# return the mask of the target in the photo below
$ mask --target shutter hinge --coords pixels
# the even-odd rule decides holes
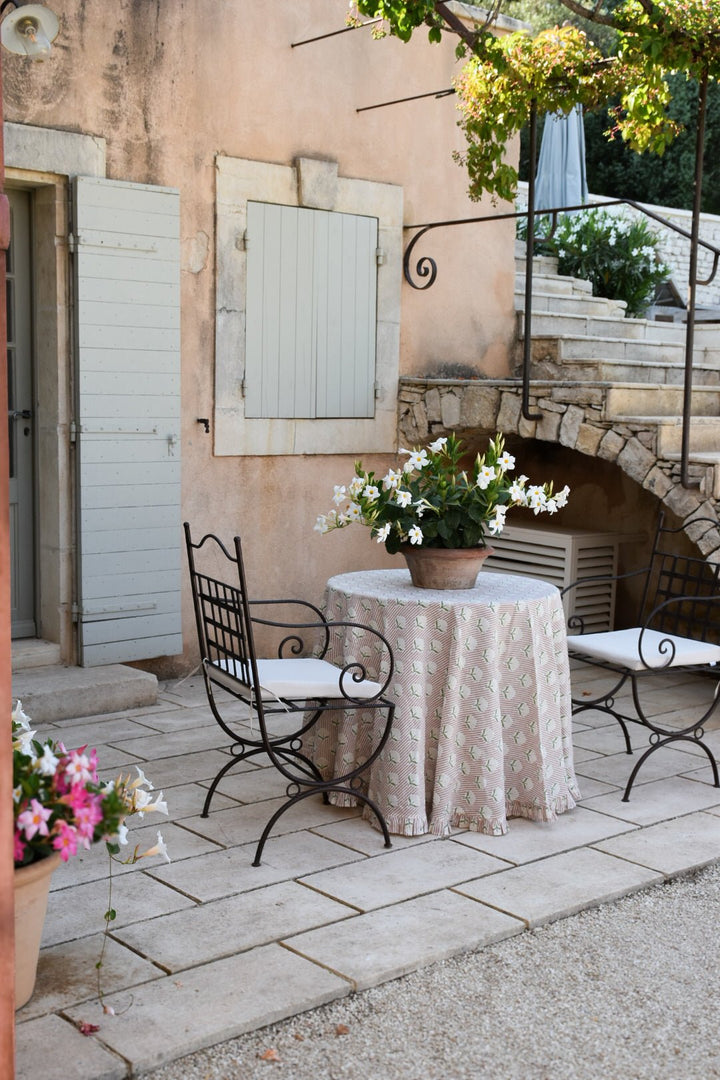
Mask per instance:
[[[237,250],[248,250],[249,244],[248,230],[244,230],[246,231],[237,234],[236,241],[236,245]]]
[[[72,420],[69,426],[70,442],[72,446],[77,443],[78,427],[76,421]]]
[[[68,248],[71,253],[76,253],[78,245],[78,239],[73,232],[68,232]]]
[[[387,256],[383,248],[378,247],[376,250],[376,262],[379,267],[385,264],[387,260]]]
[[[78,623],[80,616],[81,611],[79,606],[77,603],[73,603],[71,609],[71,617],[73,623]]]
[[[374,384],[374,395],[376,399],[380,397],[382,389],[381,385],[377,380]]]

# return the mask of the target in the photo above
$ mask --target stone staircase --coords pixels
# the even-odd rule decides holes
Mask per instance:
[[[577,402],[583,402],[582,387],[587,390],[586,398],[598,420],[622,432],[629,431],[654,458],[667,477],[678,479],[681,447],[686,326],[682,323],[624,317],[625,303],[592,296],[591,283],[558,274],[556,258],[536,257],[533,263],[533,284],[531,393],[536,380],[574,387]],[[720,500],[720,323],[702,323],[695,327],[694,343],[692,415],[689,437],[691,474],[703,496]],[[520,348],[524,332],[525,274],[524,244],[516,245],[516,283],[515,300]]]

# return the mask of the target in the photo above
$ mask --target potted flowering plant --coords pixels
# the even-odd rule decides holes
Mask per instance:
[[[335,485],[334,500],[337,508],[318,518],[315,528],[322,534],[358,522],[370,528],[372,536],[391,553],[401,552],[406,555],[414,583],[422,584],[414,571],[414,549],[443,549],[483,556],[491,553],[486,537],[501,534],[508,509],[517,506],[530,507],[536,514],[543,512],[554,513],[567,502],[569,491],[567,487],[554,495],[552,484],[532,485],[526,476],[511,478],[516,459],[505,450],[503,436],[498,433],[483,453],[478,453],[469,470],[462,467],[464,452],[462,442],[452,433],[435,440],[426,447],[399,451],[407,459],[380,479],[356,462],[355,475],[348,485]]]
[[[32,994],[49,889],[50,876],[59,863],[103,840],[112,859],[116,858],[127,841],[126,818],[136,813],[141,816],[150,811],[169,812],[161,794],[155,800],[149,794],[153,787],[138,768],[138,777],[123,776],[106,783],[100,783],[97,773],[97,752],[83,747],[72,751],[51,740],[39,741],[19,700],[12,715],[14,839],[16,952],[16,1009],[26,1003]],[[169,861],[162,835],[158,831],[156,844],[141,854],[137,849],[123,862],[133,862],[158,853]],[[115,913],[108,911],[105,916],[106,926]]]

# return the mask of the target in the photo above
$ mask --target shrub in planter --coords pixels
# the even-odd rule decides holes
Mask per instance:
[[[536,253],[557,256],[559,273],[588,280],[592,283],[594,296],[626,301],[626,316],[641,318],[652,302],[657,286],[670,278],[670,268],[660,260],[657,251],[659,240],[645,220],[632,218],[603,210],[593,209],[559,216],[556,230],[550,236],[551,218],[540,215],[536,220]],[[527,234],[527,223],[521,218],[517,235],[524,240]]]

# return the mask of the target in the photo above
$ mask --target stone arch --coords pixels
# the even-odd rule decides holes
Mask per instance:
[[[625,419],[620,423],[606,418],[605,400],[606,388],[601,385],[559,384],[555,382],[533,382],[529,409],[541,418],[531,421],[522,416],[522,385],[514,380],[488,382],[475,379],[425,379],[408,377],[400,379],[398,427],[400,445],[421,445],[447,431],[489,430],[561,445],[580,453],[614,463],[629,477],[650,493],[682,523],[685,534],[710,563],[720,562],[720,517],[714,465],[691,465],[691,477],[699,487],[687,489],[680,484],[680,461],[657,457],[658,433],[651,418]],[[693,525],[698,516],[710,520]]]

